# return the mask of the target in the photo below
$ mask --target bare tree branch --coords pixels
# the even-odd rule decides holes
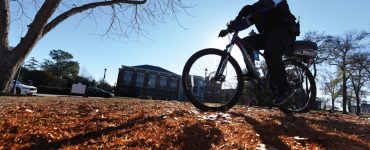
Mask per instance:
[[[23,57],[27,55],[40,38],[41,34],[43,31],[44,27],[49,19],[52,15],[58,6],[60,4],[61,0],[54,0],[52,1],[45,1],[41,8],[40,9],[37,13],[33,22],[29,25],[29,29],[24,38],[21,39],[20,43],[14,48],[15,54],[21,55],[18,57]]]
[[[25,30],[27,30],[27,28],[23,28],[27,26],[28,26],[30,22],[32,22],[33,19],[31,18],[34,18],[28,15],[36,13],[28,10],[38,10],[40,7],[39,2],[38,4],[37,0],[26,0],[28,1],[21,0],[8,0],[6,1],[10,1],[10,6],[11,8],[12,6],[12,2],[16,3],[15,4],[18,8],[11,11],[10,12],[12,16],[11,17],[10,24],[17,24],[22,27],[18,29],[19,36],[21,36],[23,35]],[[31,7],[32,5],[33,7],[33,8]],[[13,7],[13,8],[17,8],[15,7]]]
[[[49,32],[49,31],[55,27],[60,23],[70,17],[78,13],[91,9],[102,6],[107,6],[111,5],[124,3],[127,4],[133,4],[137,5],[146,3],[147,0],[138,1],[136,0],[111,0],[113,1],[108,1],[91,3],[87,4],[77,7],[71,9],[65,12],[54,19],[49,23],[46,25],[42,35],[43,36]]]

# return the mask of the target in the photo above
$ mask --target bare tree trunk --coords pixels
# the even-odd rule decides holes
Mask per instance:
[[[10,51],[6,50],[0,50],[0,70],[1,74],[0,81],[0,93],[4,92],[8,92],[10,91],[10,87],[8,87],[10,83],[14,77],[23,59],[19,59],[10,53]]]
[[[9,1],[7,0],[3,0],[1,1],[0,2],[0,74],[1,72],[0,81],[0,93],[4,92],[12,78],[12,72],[14,68],[14,63],[13,63],[7,59],[11,56],[11,54],[9,50],[9,43],[8,39],[9,27],[10,20],[9,22]]]
[[[353,91],[351,91],[349,98],[348,100],[347,98],[348,106],[348,112],[352,112],[352,107],[351,103],[353,94]]]
[[[334,101],[335,99],[332,98],[332,107],[331,111],[333,114],[335,110]]]
[[[347,106],[346,108],[347,104],[347,78],[345,65],[346,59],[344,55],[343,59],[343,63],[341,69],[342,67],[343,75],[343,84],[342,82],[343,86],[342,91],[343,102],[342,107],[343,105],[343,114],[347,114]]]
[[[352,101],[351,97],[349,100],[348,98],[348,111],[351,112],[352,112],[352,107],[351,109],[352,105],[351,107],[351,99]]]
[[[6,51],[8,49],[9,45],[8,37],[9,31],[9,27],[10,23],[9,18],[10,18],[9,11],[9,1],[7,0],[2,0],[0,3],[0,51]]]
[[[361,113],[360,100],[359,92],[356,92],[355,96],[356,94],[356,115],[360,115]]]
[[[346,106],[347,102],[347,85],[344,83],[343,84],[343,106],[342,104],[343,108],[343,114],[347,114],[348,113],[347,110],[347,106],[346,108],[347,104]],[[342,81],[344,82],[346,81]]]

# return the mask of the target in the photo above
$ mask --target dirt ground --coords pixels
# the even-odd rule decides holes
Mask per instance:
[[[189,149],[193,150],[198,149],[298,149],[370,149],[370,120],[353,115],[333,114],[325,112],[314,112],[302,114],[285,114],[276,109],[252,108],[237,106],[225,113],[217,112],[201,112],[197,110],[189,103],[170,101],[144,100],[124,98],[105,99],[100,98],[62,97],[12,97],[0,96],[0,149]]]

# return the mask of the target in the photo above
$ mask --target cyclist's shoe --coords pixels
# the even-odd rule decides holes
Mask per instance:
[[[281,105],[285,103],[285,102],[291,98],[292,98],[295,93],[295,90],[290,88],[287,89],[289,90],[285,90],[287,91],[281,93],[276,96],[273,102],[274,105]]]

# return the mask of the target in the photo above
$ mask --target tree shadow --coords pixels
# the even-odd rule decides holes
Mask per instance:
[[[100,137],[107,134],[116,132],[120,130],[123,130],[131,128],[135,126],[135,125],[144,124],[150,122],[158,122],[163,120],[163,116],[156,116],[148,117],[140,116],[130,120],[125,123],[115,127],[109,127],[96,131],[89,132],[84,134],[77,135],[73,137],[66,139],[56,141],[52,142],[46,142],[48,141],[41,137],[33,138],[32,142],[36,143],[29,148],[30,149],[58,149],[65,145],[75,145],[80,144],[91,139],[99,138]]]
[[[289,136],[298,136],[305,137],[309,139],[313,142],[318,144],[324,147],[328,147],[336,149],[347,149],[346,143],[351,143],[356,146],[349,149],[370,149],[369,145],[361,142],[353,138],[349,137],[344,137],[339,134],[356,135],[360,135],[359,131],[364,132],[370,133],[369,129],[370,127],[369,125],[364,125],[366,126],[364,130],[358,130],[364,126],[353,123],[340,120],[334,120],[332,119],[322,120],[306,118],[301,116],[288,115],[288,116],[282,117],[278,116],[274,118],[280,120],[281,120],[282,124],[285,124],[285,128],[284,133]],[[357,136],[360,140],[361,139],[365,141],[370,141],[367,139]],[[314,125],[319,128],[313,128],[309,125]],[[286,124],[290,123],[290,125]]]
[[[222,131],[215,127],[215,123],[206,121],[208,122],[198,122],[189,126],[186,126],[181,129],[182,131],[178,136],[174,135],[169,136],[162,139],[164,143],[160,145],[160,149],[166,149],[170,146],[178,146],[182,149],[210,149],[213,144],[217,144],[221,142],[224,138]],[[56,141],[49,142],[44,136],[40,135],[32,135],[28,142],[35,143],[30,147],[26,149],[59,149],[64,146],[71,145],[76,145],[81,144],[91,139],[95,139],[109,134],[118,132],[124,130],[128,130],[142,124],[146,124],[152,122],[156,122],[156,123],[165,121],[164,117],[160,115],[161,116],[141,116],[128,120],[127,122],[115,127],[110,127],[104,128],[100,130],[89,132],[82,134],[69,138]],[[170,117],[182,117],[188,112],[179,110],[166,115]],[[138,139],[130,142],[128,146],[135,147],[144,143],[146,143],[145,139]],[[110,122],[115,120],[109,119],[101,119],[93,118],[89,121],[93,122],[106,121]],[[77,130],[81,128],[77,127],[74,129],[69,130]],[[127,133],[125,132],[120,134],[120,136]],[[168,144],[175,144],[173,145],[165,145]]]
[[[216,128],[214,124],[210,123],[206,123],[200,122],[202,123],[196,123],[190,126],[187,126],[182,129],[183,130],[182,134],[179,135],[180,146],[181,148],[179,149],[188,150],[195,150],[193,149],[207,150],[212,148],[212,145],[216,145],[220,143],[224,138],[223,132],[220,129]]]
[[[370,140],[370,125],[362,124],[357,124],[353,122],[351,122],[340,120],[336,120],[328,117],[324,120],[313,119],[305,118],[306,122],[308,121],[309,122],[312,124],[316,124],[325,125],[326,129],[325,131],[334,131],[332,132],[339,130],[344,133],[348,134],[359,135],[367,135],[367,138],[361,137],[362,136],[358,137],[363,140]],[[341,126],[340,125],[338,129],[338,124],[342,125]]]
[[[338,148],[341,149],[345,148],[346,143],[351,143],[356,146],[349,148],[351,149],[370,149],[369,144],[360,141],[370,141],[370,134],[369,125],[363,125],[330,118],[320,120],[307,118],[299,115],[289,114],[272,116],[269,121],[261,122],[247,115],[241,113],[231,112],[229,113],[234,117],[241,117],[247,124],[251,125],[259,136],[262,143],[280,149],[290,149],[289,145],[283,142],[280,136],[289,137],[302,137],[307,139],[303,141],[299,141],[302,145],[309,144],[315,144],[323,148],[332,149]],[[179,146],[180,149],[212,149],[212,145],[216,145],[222,143],[224,139],[224,135],[222,131],[216,127],[215,123],[210,121],[200,122],[199,121],[192,124],[187,124],[179,130],[181,130],[180,134],[170,135],[162,139],[163,145],[160,145],[159,149],[165,149],[171,146]],[[89,132],[72,137],[56,141],[49,142],[45,137],[37,135],[32,135],[29,141],[34,144],[28,149],[58,149],[68,145],[76,145],[81,144],[91,139],[95,139],[109,134],[118,132],[122,130],[126,131],[139,125],[154,122],[165,122],[164,117],[160,115],[161,116],[141,116],[131,119],[124,123],[114,127],[108,127],[95,131]],[[338,130],[349,135],[357,135],[362,134],[366,136],[362,137],[356,137],[359,139],[354,139],[350,137],[344,137],[337,134],[330,134]],[[179,110],[168,114],[169,117],[182,117],[188,112]],[[143,145],[140,143],[145,143],[144,139],[139,139],[131,143],[134,148],[137,145]],[[106,121],[110,122],[115,120],[93,118],[89,121],[94,122]],[[321,125],[320,129],[317,129],[311,125]],[[339,123],[344,128],[337,128]],[[122,134],[127,134],[127,132],[123,132]],[[165,143],[170,144],[172,145],[166,145]],[[355,129],[361,129],[359,131]]]
[[[263,143],[274,147],[278,149],[289,149],[291,148],[278,137],[283,135],[287,137],[303,137],[308,139],[300,142],[303,146],[308,143],[312,143],[324,148],[333,149],[344,149],[346,145],[345,143],[351,143],[356,146],[349,149],[370,149],[369,145],[352,139],[348,137],[342,137],[338,135],[328,133],[331,131],[339,130],[334,128],[334,126],[330,126],[330,124],[333,124],[332,120],[322,120],[308,119],[300,116],[296,116],[293,114],[287,114],[283,116],[275,116],[270,120],[275,120],[281,123],[271,122],[267,122],[261,123],[253,118],[240,113],[231,112],[230,114],[237,117],[242,117],[248,124],[252,125],[255,130],[260,136]],[[359,126],[349,122],[336,121],[340,123],[347,127],[354,126]],[[313,124],[323,126],[329,126],[325,128],[315,129],[308,125]],[[340,131],[349,134],[355,134],[357,131],[343,130]],[[368,125],[367,128],[370,128]]]
[[[260,123],[256,120],[250,117],[240,113],[230,112],[231,115],[237,117],[243,117],[246,122],[247,123],[253,127],[256,132],[257,133],[258,133],[260,138],[263,143],[264,144],[275,147],[276,148],[284,150],[286,149],[290,149],[291,148],[279,139],[279,134],[275,134],[278,133],[280,129],[277,126],[277,125],[272,122],[267,122],[264,124]]]

